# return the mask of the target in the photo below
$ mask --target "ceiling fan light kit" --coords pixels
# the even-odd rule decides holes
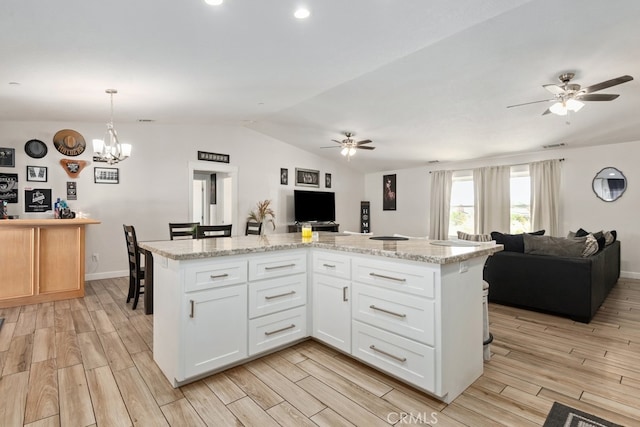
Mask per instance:
[[[356,141],[352,138],[355,134],[351,132],[344,132],[346,139],[341,141],[335,140],[331,140],[338,144],[338,146],[333,146],[319,147],[322,148],[341,148],[340,154],[346,157],[349,162],[351,156],[355,155],[358,149],[373,150],[376,148],[374,147],[365,145],[371,143],[372,141],[367,139],[367,140]]]
[[[547,84],[542,86],[555,97],[549,99],[518,104],[507,106],[507,108],[517,107],[537,103],[555,101],[553,105],[546,110],[543,115],[551,113],[562,116],[566,116],[570,112],[577,112],[585,105],[583,101],[612,101],[620,96],[616,94],[594,94],[592,93],[633,80],[633,76],[625,75],[583,88],[578,84],[569,82],[575,77],[575,73],[568,72],[559,75],[558,78],[562,84]]]

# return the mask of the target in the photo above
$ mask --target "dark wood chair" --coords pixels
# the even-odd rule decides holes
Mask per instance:
[[[246,223],[245,234],[246,235],[261,235],[262,223],[249,221]]]
[[[199,239],[209,238],[230,237],[231,235],[232,225],[231,224],[227,225],[196,225],[196,238]]]
[[[175,237],[182,238],[188,238],[192,239],[196,237],[195,234],[195,227],[200,224],[197,222],[190,222],[186,223],[169,223],[170,236],[170,240],[174,240]]]
[[[141,255],[138,247],[136,234],[133,226],[123,224],[124,231],[128,255],[130,277],[128,294],[126,302],[129,303],[132,297],[133,301],[132,309],[136,309],[139,299],[140,294],[144,294],[144,286],[142,282],[145,281],[145,269],[141,262]]]

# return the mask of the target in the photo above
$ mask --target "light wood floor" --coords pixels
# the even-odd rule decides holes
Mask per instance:
[[[590,325],[576,323],[566,319],[490,304],[491,329],[495,337],[492,359],[484,365],[484,375],[448,406],[312,340],[177,389],[172,389],[152,360],[152,316],[144,316],[142,306],[133,312],[125,303],[126,279],[89,281],[85,298],[0,310],[5,322],[0,334],[0,426],[109,426],[113,425],[184,426],[346,426],[425,425],[452,426],[541,426],[554,400],[624,425],[637,425],[640,418],[640,281],[620,280]]]

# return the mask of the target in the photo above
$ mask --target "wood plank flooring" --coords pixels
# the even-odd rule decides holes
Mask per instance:
[[[639,425],[640,415],[640,281],[620,280],[590,324],[581,324],[563,318],[491,304],[492,359],[484,364],[484,374],[449,406],[313,340],[308,341],[174,390],[152,360],[152,316],[145,316],[141,305],[134,311],[125,303],[128,278],[88,281],[85,298],[0,309],[5,321],[0,333],[0,426],[261,426],[350,426],[427,425],[450,426],[541,426],[554,400],[623,425]]]

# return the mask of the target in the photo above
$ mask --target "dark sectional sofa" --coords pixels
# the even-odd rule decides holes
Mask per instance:
[[[580,322],[589,323],[620,276],[620,242],[616,240],[595,254],[588,257],[566,257],[530,254],[505,251],[496,253],[488,258],[483,273],[484,278],[489,284],[489,302],[519,307],[564,316]]]

